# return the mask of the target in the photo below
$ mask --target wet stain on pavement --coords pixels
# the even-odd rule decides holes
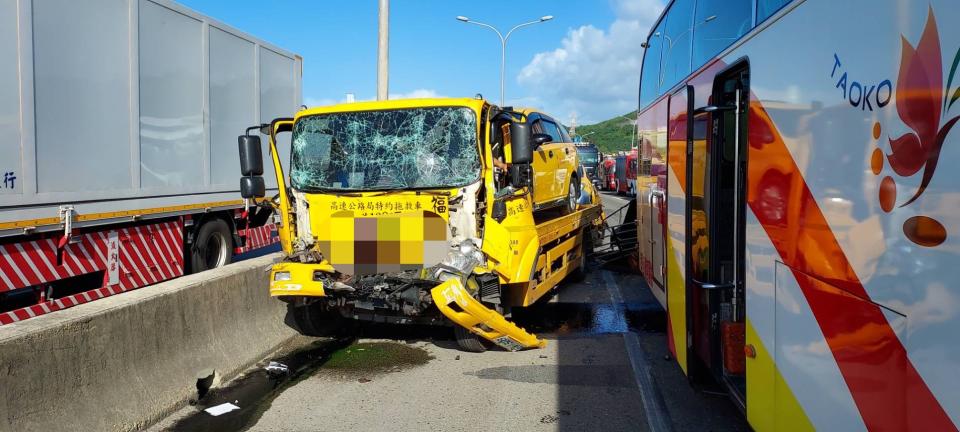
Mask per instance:
[[[632,375],[632,369],[627,365],[522,365],[520,366],[501,366],[482,369],[475,372],[467,372],[463,375],[475,376],[482,379],[505,380],[523,383],[612,388],[635,388],[634,382],[623,378]]]
[[[643,303],[604,304],[598,303],[543,303],[524,309],[514,309],[513,320],[523,328],[536,333],[553,333],[559,335],[582,334],[594,335],[599,334],[624,333],[629,331],[663,333],[666,327],[666,314],[659,304]]]
[[[337,371],[346,376],[361,375],[368,383],[370,376],[380,373],[398,372],[409,367],[425,364],[434,358],[427,351],[421,348],[404,344],[392,342],[370,342],[368,343],[357,343],[334,352],[321,368],[323,370]]]

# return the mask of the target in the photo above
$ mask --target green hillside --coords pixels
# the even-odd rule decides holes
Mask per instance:
[[[630,143],[633,137],[633,123],[627,118],[636,118],[636,111],[635,111],[591,125],[582,125],[577,127],[576,132],[578,135],[582,136],[584,140],[595,144],[602,152],[607,153],[622,150],[626,150],[630,148]]]

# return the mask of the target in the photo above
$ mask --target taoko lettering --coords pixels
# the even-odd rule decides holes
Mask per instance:
[[[849,78],[847,72],[842,70],[842,64],[837,54],[833,54],[835,60],[831,74],[831,78],[837,79],[835,87],[841,90],[843,98],[854,107],[858,107],[865,111],[873,111],[875,106],[877,108],[882,108],[889,104],[893,94],[892,82],[888,79],[886,79],[877,84],[866,84]]]

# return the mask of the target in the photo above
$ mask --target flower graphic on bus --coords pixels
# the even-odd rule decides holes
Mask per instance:
[[[904,207],[914,202],[924,193],[933,177],[944,141],[960,117],[947,115],[960,97],[960,87],[952,88],[960,60],[960,49],[955,55],[944,87],[942,54],[935,16],[931,7],[920,40],[915,48],[902,36],[902,53],[896,92],[896,108],[900,119],[913,131],[896,138],[889,138],[891,152],[885,155],[890,167],[898,176],[909,177],[923,170],[919,186],[914,194],[898,207]],[[915,216],[904,222],[904,234],[916,244],[930,247],[940,245],[946,238],[946,231],[940,222],[927,216]],[[882,179],[879,190],[880,207],[887,212],[893,211],[896,200],[896,183],[890,175]],[[874,153],[871,163],[875,174],[879,174],[884,155],[877,149]],[[874,125],[874,138],[880,138],[880,123]]]

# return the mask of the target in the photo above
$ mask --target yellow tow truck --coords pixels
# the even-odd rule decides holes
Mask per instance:
[[[255,216],[277,211],[284,259],[271,269],[270,294],[286,302],[300,332],[314,336],[352,320],[453,325],[459,345],[467,351],[484,351],[490,342],[510,351],[543,346],[546,342],[509,321],[511,307],[528,307],[553,289],[568,275],[580,276],[603,216],[599,197],[577,161],[577,152],[563,126],[541,111],[496,106],[481,99],[417,99],[344,104],[300,110],[296,116],[249,128],[239,139],[241,166],[241,192]],[[269,137],[269,149],[280,193],[271,200],[261,200],[265,193],[262,150],[257,130]],[[277,146],[277,135],[291,132],[289,173],[284,174]]]

